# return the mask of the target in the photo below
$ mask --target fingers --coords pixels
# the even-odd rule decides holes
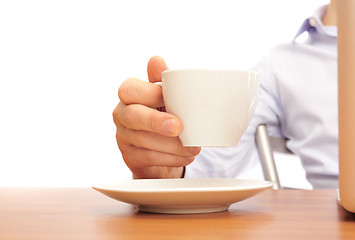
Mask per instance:
[[[163,179],[170,178],[179,178],[183,177],[184,170],[183,167],[148,167],[144,168],[138,168],[134,169],[134,178],[139,179],[139,178],[154,179],[159,178]]]
[[[140,80],[133,78],[128,79],[120,86],[118,95],[121,100],[127,104],[137,103],[138,104],[142,104],[154,108],[163,106],[162,90],[160,86],[155,85],[150,83],[161,82],[161,76],[162,72],[168,69],[166,64],[164,60],[160,57],[155,56],[151,58],[148,63],[147,69],[148,73],[149,83],[144,82]]]
[[[193,147],[183,147],[178,137],[166,137],[154,133],[143,131],[137,131],[129,129],[118,123],[116,136],[118,145],[122,153],[123,158],[126,164],[134,174],[136,178],[162,178],[181,177],[183,167],[188,165],[194,161],[196,155],[200,152],[201,148]]]
[[[151,108],[138,104],[133,104],[127,105],[121,101],[115,109],[113,113],[113,118],[116,125],[121,124],[125,127],[134,130],[142,130],[156,133],[161,134],[165,136],[177,136],[181,133],[182,129],[182,124],[180,120],[175,116],[171,114],[165,112],[161,112]]]
[[[156,108],[164,108],[164,103],[161,87],[151,83],[161,81],[162,72],[168,69],[164,60],[160,57],[152,57],[149,62],[147,67],[149,83],[133,78],[126,80],[119,89],[118,94],[121,101],[117,106],[113,112],[113,118],[117,127],[116,138],[124,160],[135,176],[141,178],[156,178],[181,177],[183,167],[191,163],[194,159],[201,149],[197,148],[183,147],[181,142],[177,136],[182,132],[182,122],[175,116],[165,112],[157,111]]]
[[[130,78],[123,82],[119,89],[118,93],[120,100],[127,104],[141,104],[152,108],[156,108],[164,106],[162,91],[161,87],[151,83],[144,82],[138,79]]]
[[[147,69],[149,81],[150,82],[154,83],[155,82],[161,82],[161,78],[162,72],[168,69],[168,68],[163,58],[162,58],[158,56],[155,56],[151,58],[148,63]]]
[[[154,151],[147,149],[143,149],[137,148],[133,146],[127,146],[127,148],[125,151],[130,157],[130,161],[126,161],[126,164],[132,169],[137,169],[153,167],[183,167],[188,165],[194,161],[195,157],[193,156],[189,157],[185,157]]]
[[[182,143],[178,137],[168,137],[157,134],[151,132],[143,131],[137,131],[126,128],[123,125],[120,129],[120,126],[117,134],[125,136],[125,142],[128,144],[133,145],[138,148],[143,149],[148,149],[159,152],[163,153],[172,154],[177,156],[186,157],[194,157],[200,152],[201,148],[195,147],[183,147]]]

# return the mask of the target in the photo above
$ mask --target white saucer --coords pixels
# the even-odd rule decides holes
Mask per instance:
[[[248,198],[272,186],[271,182],[264,181],[218,178],[206,178],[202,179],[151,179],[123,180],[108,184],[103,184],[92,187],[107,196],[117,200],[135,205],[138,210],[145,212],[179,214],[203,213],[224,211],[228,209],[231,204]]]

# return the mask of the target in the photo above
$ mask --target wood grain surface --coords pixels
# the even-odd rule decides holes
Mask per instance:
[[[59,188],[0,188],[0,240],[6,240],[83,239],[133,239],[155,240],[169,239],[266,239],[355,239],[355,215],[345,211],[337,202],[337,194],[335,190],[268,190],[254,197],[232,205],[228,211],[218,213],[182,215],[149,214],[139,212],[131,205],[113,200],[91,189]]]

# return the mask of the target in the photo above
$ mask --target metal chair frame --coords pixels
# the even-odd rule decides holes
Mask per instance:
[[[269,136],[266,124],[259,124],[256,130],[255,138],[258,151],[260,158],[264,176],[265,180],[273,182],[273,189],[282,189],[279,179],[274,157],[273,152],[277,152],[289,154],[293,154],[286,146],[286,139],[282,138],[275,137]]]

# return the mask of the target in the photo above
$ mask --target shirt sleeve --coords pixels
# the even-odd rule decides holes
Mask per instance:
[[[254,115],[246,131],[241,138],[237,146],[230,148],[221,148],[207,147],[203,148],[201,152],[193,163],[186,167],[185,178],[229,178],[252,179],[264,179],[259,157],[255,142],[255,132],[258,125],[263,123],[268,125],[269,134],[273,136],[282,136],[280,128],[279,119],[281,112],[277,98],[277,84],[273,75],[271,58],[269,54],[261,60],[252,70],[258,72],[260,79],[260,89],[258,99],[258,104]]]

